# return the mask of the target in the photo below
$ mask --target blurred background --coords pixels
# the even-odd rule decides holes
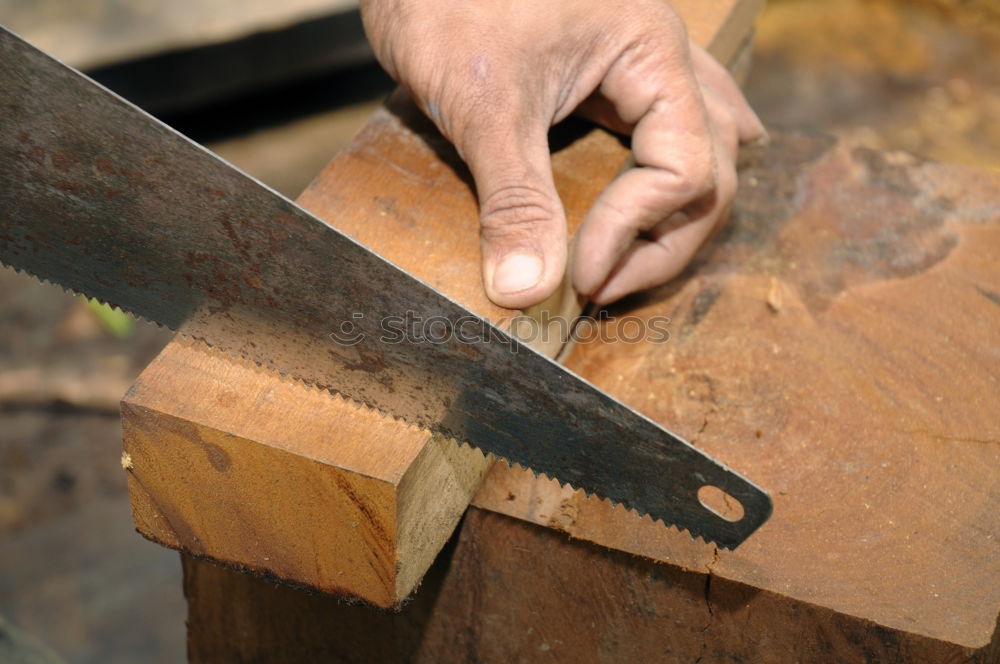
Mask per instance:
[[[143,540],[133,529],[120,457],[118,401],[138,373],[169,339],[170,333],[0,267],[0,662],[13,661],[14,643],[29,645],[42,662],[181,662],[185,660],[185,608],[178,555]],[[349,0],[0,0],[0,22],[51,54],[80,69],[282,193],[294,198],[361,126],[393,86],[371,58],[353,1]],[[745,90],[766,125],[819,129],[877,149],[902,149],[930,158],[1000,171],[1000,4],[993,0],[771,0],[758,25],[753,68]]]

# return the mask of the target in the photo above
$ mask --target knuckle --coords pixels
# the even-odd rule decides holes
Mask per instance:
[[[687,212],[697,217],[706,215],[715,216],[722,215],[724,210],[728,209],[736,194],[738,181],[734,165],[727,161],[718,168],[714,184],[712,188],[699,197],[694,199],[686,208]]]
[[[499,187],[481,201],[481,229],[483,236],[487,239],[516,236],[528,236],[541,226],[548,224],[555,217],[556,211],[549,196],[542,191],[530,185],[517,184]]]
[[[717,165],[713,154],[699,154],[683,160],[671,169],[663,170],[660,182],[662,187],[681,199],[689,201],[694,201],[711,193],[717,187]]]

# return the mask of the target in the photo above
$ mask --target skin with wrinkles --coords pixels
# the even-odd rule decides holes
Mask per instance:
[[[544,300],[558,285],[567,267],[566,217],[553,183],[547,135],[549,128],[575,111],[614,131],[631,135],[636,164],[611,183],[589,211],[579,232],[572,274],[576,290],[603,304],[676,277],[724,215],[736,191],[735,160],[738,144],[764,138],[765,130],[724,68],[688,39],[683,22],[664,0],[559,0],[551,3],[526,0],[365,0],[360,4],[366,32],[380,62],[408,91],[470,166],[480,203],[483,280],[488,296],[501,307],[524,308]]]

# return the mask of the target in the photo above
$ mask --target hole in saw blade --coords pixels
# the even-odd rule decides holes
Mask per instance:
[[[699,489],[697,495],[699,500],[704,507],[726,521],[737,522],[743,519],[745,513],[742,505],[738,500],[719,488],[711,485],[705,485]]]

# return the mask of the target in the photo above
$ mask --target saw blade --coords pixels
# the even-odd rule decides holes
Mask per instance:
[[[732,549],[769,518],[772,503],[761,489],[653,422],[512,337],[77,72],[47,56],[8,31],[0,31],[0,261],[157,322],[286,375],[330,391],[550,477]],[[730,522],[702,504],[697,495],[702,486],[715,486],[743,505],[743,518]],[[401,326],[405,320],[420,320],[428,334],[404,334]]]

